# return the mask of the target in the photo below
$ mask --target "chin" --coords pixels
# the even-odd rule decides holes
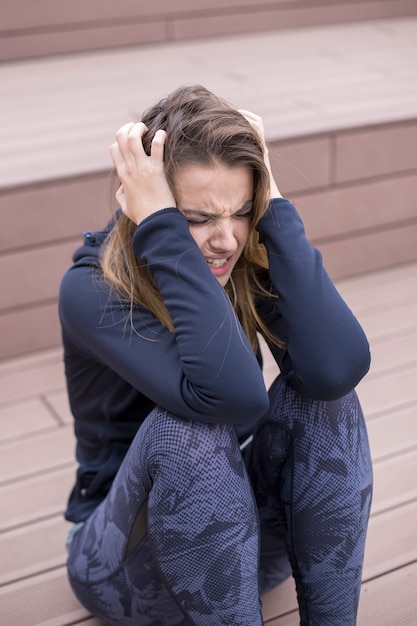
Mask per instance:
[[[221,286],[224,288],[228,282],[230,278],[230,274],[227,274],[229,275],[218,277],[217,279]]]

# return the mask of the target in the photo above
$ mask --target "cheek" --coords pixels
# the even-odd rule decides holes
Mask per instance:
[[[248,240],[250,232],[250,220],[242,220],[242,221],[238,223],[237,227],[235,229],[235,236],[236,238],[242,246],[244,246]]]
[[[191,235],[195,241],[198,247],[202,250],[206,241],[208,237],[208,235],[206,231],[206,228],[201,226],[197,227],[190,226],[189,229]]]

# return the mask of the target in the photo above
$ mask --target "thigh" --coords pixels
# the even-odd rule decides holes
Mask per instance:
[[[260,426],[255,439],[250,472],[258,501],[280,511],[285,529],[286,543],[297,587],[302,624],[336,625],[354,624],[359,596],[365,539],[372,492],[372,466],[364,417],[355,391],[337,400],[326,402],[300,396],[281,379],[276,380],[270,391],[270,411]]]
[[[106,623],[120,625],[147,624],[212,624],[215,616],[218,624],[242,624],[243,615],[250,616],[251,624],[262,624],[257,579],[258,527],[254,500],[233,427],[181,420],[157,408],[140,428],[106,498],[86,522],[74,539],[68,563],[69,577],[74,590],[83,605]],[[146,532],[145,537],[138,521],[145,508]]]

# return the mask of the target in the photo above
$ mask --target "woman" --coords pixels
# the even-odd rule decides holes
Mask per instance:
[[[306,241],[301,220],[290,202],[282,198],[272,176],[260,118],[249,112],[236,110],[201,86],[181,88],[148,110],[138,124],[130,123],[120,128],[110,152],[121,183],[117,196],[121,209],[104,233],[86,233],[84,245],[75,253],[73,266],[62,279],[60,306],[68,392],[75,423],[79,469],[65,517],[75,523],[69,536],[69,580],[80,602],[107,625],[262,625],[260,595],[294,574],[302,624],[330,626],[355,624],[364,547],[371,495],[371,464],[363,416],[354,389],[369,367],[369,348],[362,330],[323,269],[320,254]],[[263,380],[257,333],[263,334],[282,372],[267,393]]]

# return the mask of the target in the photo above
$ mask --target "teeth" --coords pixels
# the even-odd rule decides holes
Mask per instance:
[[[222,266],[227,262],[227,258],[223,258],[225,259],[208,259],[207,262],[211,265],[216,268],[218,268]]]

